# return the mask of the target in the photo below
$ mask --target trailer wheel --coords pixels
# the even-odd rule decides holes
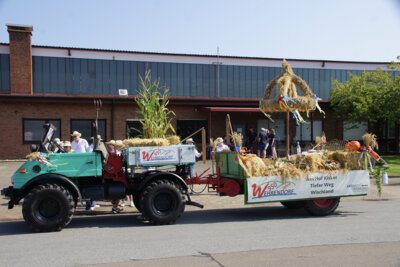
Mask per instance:
[[[339,204],[340,200],[340,198],[329,198],[327,199],[321,199],[309,200],[305,201],[305,205],[304,207],[307,212],[312,215],[317,216],[325,216],[330,214],[335,211]]]
[[[150,222],[161,225],[174,223],[181,215],[185,208],[184,197],[178,185],[168,180],[159,180],[154,182],[153,182],[145,188],[142,192],[140,199],[140,208],[142,213],[145,218],[149,219]]]
[[[75,205],[73,197],[69,191],[61,185],[53,184],[42,184],[44,185],[39,185],[32,189],[26,197],[23,203],[22,211],[25,222],[36,232],[44,232],[59,231],[70,223],[75,210]]]
[[[282,205],[289,209],[299,209],[304,207],[305,206],[305,202],[303,201],[288,201],[286,202],[281,202]]]

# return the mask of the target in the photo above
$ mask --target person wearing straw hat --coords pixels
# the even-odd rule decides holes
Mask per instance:
[[[70,153],[74,152],[71,147],[71,142],[69,141],[64,141],[62,145],[64,149],[66,152],[66,153]]]
[[[196,158],[200,158],[202,156],[202,152],[198,152],[197,148],[196,148],[194,140],[191,138],[190,138],[186,140],[186,144],[190,145],[194,145],[195,146],[194,150],[195,156]]]
[[[88,148],[89,148],[89,144],[88,143],[85,139],[81,138],[81,133],[77,132],[79,131],[74,131],[71,135],[73,138],[73,140],[71,144],[74,151],[75,152],[87,152]]]
[[[224,141],[223,138],[219,137],[216,140],[217,145],[216,148],[216,152],[226,151],[230,151],[230,149],[225,143],[224,145]]]
[[[107,147],[107,151],[110,152],[115,152],[115,140],[111,140],[108,142],[106,142]]]

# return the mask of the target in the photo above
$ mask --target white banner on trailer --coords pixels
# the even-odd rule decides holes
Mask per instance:
[[[249,178],[246,179],[247,185],[247,190],[246,203],[259,203],[291,200],[300,199],[327,198],[331,197],[359,195],[364,195],[368,194],[370,185],[369,178],[369,170],[357,170],[344,173],[335,173],[331,174],[323,173],[314,173],[306,176],[302,180],[288,179],[282,181],[280,177],[272,176]]]

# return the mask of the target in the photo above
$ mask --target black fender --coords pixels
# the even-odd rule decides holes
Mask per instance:
[[[68,178],[64,176],[57,174],[44,174],[34,178],[27,182],[24,186],[19,189],[18,190],[18,194],[15,196],[14,201],[15,204],[18,204],[19,201],[27,195],[32,188],[40,184],[43,184],[44,181],[59,184],[64,186],[68,189],[69,189],[74,198],[75,202],[75,205],[82,200],[82,197],[79,189],[75,183],[74,183]]]
[[[139,186],[137,189],[138,193],[139,192],[148,184],[161,177],[163,177],[165,179],[170,179],[182,186],[182,187],[185,191],[189,189],[188,188],[187,184],[183,178],[176,174],[175,173],[158,171],[152,171],[141,181]]]

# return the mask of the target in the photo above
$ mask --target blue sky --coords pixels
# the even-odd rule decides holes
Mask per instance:
[[[34,27],[32,43],[38,45],[109,49],[136,51],[178,53],[215,55],[218,47],[221,55],[297,59],[312,59],[384,62],[394,60],[400,55],[400,2],[395,0],[345,0],[329,1],[325,0],[247,1],[204,0],[200,1],[180,0],[148,0],[144,1],[132,0],[70,0],[66,1],[44,0],[0,0],[0,42],[9,43],[6,23],[30,25]]]

